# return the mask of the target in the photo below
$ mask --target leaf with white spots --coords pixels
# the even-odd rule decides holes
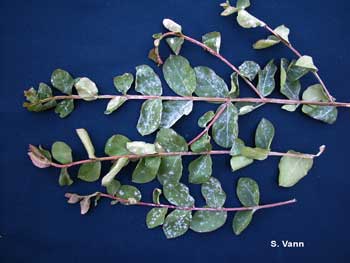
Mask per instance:
[[[168,209],[166,208],[152,208],[147,214],[146,221],[147,227],[150,229],[163,225],[165,217],[167,213]]]
[[[71,114],[73,112],[74,108],[74,100],[72,99],[67,99],[63,100],[58,103],[57,104],[55,109],[55,113],[59,115],[60,118],[64,118]]]
[[[167,238],[170,239],[178,237],[186,233],[189,229],[192,217],[192,215],[191,211],[181,210],[174,210],[167,216],[163,225],[163,231]]]
[[[278,180],[279,182],[279,186],[286,187],[292,187],[304,177],[305,177],[313,165],[313,159],[309,158],[293,157],[288,156],[284,156],[280,159],[279,166],[279,176]],[[288,151],[288,153],[298,154],[298,152],[292,151]]]
[[[220,32],[211,32],[202,36],[202,41],[205,45],[213,50],[218,53],[220,52],[221,40],[221,36]]]
[[[253,61],[246,61],[239,66],[239,70],[241,75],[247,78],[251,81],[254,80],[260,70],[261,70],[259,64]]]
[[[115,97],[108,102],[110,103],[108,103],[105,111],[104,114],[108,115],[112,113],[118,109],[120,107],[127,101],[127,98],[121,96],[117,96]]]
[[[252,159],[248,158],[244,156],[239,156],[240,155],[236,156],[232,156],[230,162],[231,168],[233,172],[243,168],[253,163],[255,161]]]
[[[233,141],[238,135],[238,112],[235,106],[231,103],[229,103],[224,111],[212,126],[212,135],[215,142],[220,146],[224,148],[228,148],[232,147]],[[218,111],[223,107],[226,105],[221,105],[218,109]]]
[[[242,149],[245,145],[244,141],[238,138],[235,138],[233,142],[233,144],[230,151],[230,155],[232,156],[236,156],[241,154],[241,151]]]
[[[170,38],[166,38],[166,41],[169,46],[175,55],[179,55],[182,46],[184,42],[184,38],[182,37],[172,37]]]
[[[292,60],[288,67],[287,72],[287,80],[294,81],[301,79],[301,78],[309,72],[310,72],[310,69],[303,67],[297,66],[295,60]]]
[[[206,182],[202,184],[201,188],[201,192],[208,206],[212,208],[219,208],[223,206],[226,200],[226,194],[223,190],[221,186],[221,183],[215,178],[213,177],[209,177],[211,178]]]
[[[163,102],[163,109],[161,122],[160,126],[164,128],[169,128],[173,126],[177,121],[181,119],[181,117],[185,115],[189,115],[192,111],[193,107],[193,101],[167,101]]]
[[[63,93],[69,95],[73,94],[72,93],[72,88],[74,84],[74,80],[72,76],[66,71],[61,69],[57,69],[52,73],[51,78],[51,82],[54,87],[59,90]]]
[[[265,23],[252,15],[245,10],[241,10],[239,11],[238,12],[237,21],[240,26],[244,28],[252,28],[261,27],[265,26]]]
[[[139,133],[143,136],[151,134],[159,128],[161,122],[162,112],[162,103],[161,99],[149,99],[151,100],[146,100],[142,105],[139,119],[137,125],[137,129]]]
[[[125,73],[122,75],[114,77],[113,81],[114,85],[117,90],[125,95],[127,95],[126,94],[130,88],[134,80],[134,78],[132,74],[130,73]]]
[[[195,184],[200,184],[204,183],[208,181],[212,173],[212,160],[210,155],[203,155],[192,161],[189,165],[189,182]]]
[[[165,157],[161,157],[161,163],[158,172],[157,178],[159,182],[163,185],[166,182],[172,182],[174,183],[179,182],[182,176],[183,169],[182,160],[181,156],[169,156]]]
[[[181,33],[182,29],[181,25],[180,25],[174,21],[170,19],[166,18],[167,19],[163,19],[163,26],[167,29],[172,32],[179,33]]]
[[[312,71],[316,71],[318,70],[316,66],[314,64],[312,57],[306,55],[301,57],[296,61],[295,65],[299,67],[305,68]]]
[[[226,221],[227,217],[227,212],[225,211],[196,211],[193,216],[191,221],[190,228],[194,231],[200,233],[205,233],[214,231],[218,229],[224,225]]]
[[[140,159],[132,175],[132,181],[135,183],[146,183],[150,182],[156,178],[160,165],[161,161],[161,157],[148,157]]]
[[[93,81],[86,77],[81,77],[83,78],[79,78],[79,79],[74,85],[77,91],[79,96],[83,98],[84,100],[89,101],[96,100],[97,98],[98,93],[98,89],[96,85]]]
[[[164,195],[167,200],[172,204],[181,207],[193,207],[194,205],[194,198],[190,195],[189,190],[189,188],[185,185],[181,183],[166,182],[163,186]]]
[[[275,131],[275,129],[272,123],[268,120],[264,118],[259,122],[259,123],[256,130],[255,137],[255,143],[256,147],[262,148],[265,149],[270,149],[271,144],[274,137]]]
[[[239,235],[247,228],[251,221],[254,213],[252,210],[248,210],[246,211],[239,211],[235,213],[232,225],[234,233],[237,235]]]
[[[161,81],[157,74],[156,74],[152,68],[147,65],[141,65],[136,67],[136,81],[135,90],[140,93],[144,95],[151,95],[158,96],[162,95],[162,88]]]
[[[130,205],[135,204],[135,203],[140,201],[142,197],[141,193],[136,187],[129,185],[122,185],[118,190],[116,194],[117,197],[128,200],[128,203],[124,203],[122,204]]]
[[[196,74],[197,82],[197,86],[195,92],[196,95],[200,97],[219,97],[223,98],[228,97],[229,90],[224,80],[220,77],[211,69],[207,67],[201,66],[194,68]]]
[[[277,67],[275,65],[273,60],[271,60],[265,67],[264,69],[259,71],[259,79],[258,83],[257,88],[261,95],[265,97],[271,94],[273,91],[275,87],[275,80],[274,78],[277,71]]]
[[[135,141],[131,142],[126,142],[126,149],[130,152],[137,155],[142,155],[153,154],[157,153],[156,148],[154,144],[147,143],[140,141]]]
[[[203,152],[210,151],[212,150],[212,146],[210,142],[211,141],[211,137],[207,134],[209,133],[205,133],[201,138],[193,143],[190,147],[192,152]]]
[[[184,152],[188,150],[188,146],[186,140],[172,129],[167,128],[163,128],[158,131],[155,142],[159,144],[166,152]]]
[[[246,102],[236,102],[235,105],[239,113],[239,116],[242,116],[247,114],[264,105],[264,103],[260,103]]]
[[[250,178],[245,177],[241,177],[238,181],[236,192],[239,199],[243,206],[248,207],[258,206],[259,204],[260,196],[259,187],[257,183],[257,182]]]

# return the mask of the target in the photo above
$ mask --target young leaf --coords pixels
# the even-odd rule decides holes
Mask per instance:
[[[162,103],[161,99],[150,99],[145,101],[142,105],[142,106],[139,119],[137,125],[137,129],[139,133],[143,136],[151,134],[159,128],[161,122],[162,110]]]
[[[227,212],[225,211],[196,211],[193,216],[191,221],[190,228],[194,231],[200,233],[205,233],[214,231],[218,229],[224,225],[226,221],[227,217]]]
[[[268,120],[264,118],[259,122],[255,135],[255,146],[264,149],[268,149],[269,151],[273,138],[274,138],[275,130],[273,124]]]
[[[106,187],[112,183],[115,176],[119,173],[121,169],[127,165],[129,161],[128,160],[127,158],[120,158],[113,164],[110,170],[102,179],[102,185]]]
[[[261,160],[265,160],[268,157],[269,151],[268,149],[263,149],[258,147],[254,148],[246,146],[245,146],[241,148],[241,155],[251,159],[263,161]]]
[[[232,147],[233,141],[238,135],[238,112],[235,106],[231,103],[229,103],[224,111],[221,115],[212,126],[212,135],[215,142],[220,146],[224,148],[228,148]],[[220,108],[224,106],[225,105],[221,105],[218,109],[219,112]]]
[[[203,44],[204,44],[208,47],[215,51],[215,52],[219,53],[221,44],[221,36],[220,32],[211,32],[202,36],[202,40]]]
[[[228,16],[233,14],[237,12],[238,12],[239,9],[235,7],[231,6],[228,6],[224,8],[226,9],[221,13],[221,16]]]
[[[127,150],[132,153],[137,155],[141,155],[152,154],[156,153],[156,149],[154,144],[147,143],[140,141],[135,141],[133,142],[127,142],[126,145]]]
[[[254,160],[246,157],[244,156],[233,156],[230,161],[231,168],[233,172],[245,167],[253,163]]]
[[[47,160],[52,161],[52,159],[51,154],[49,150],[45,150],[40,144],[38,149],[39,151]]]
[[[51,166],[51,156],[52,155],[48,156],[38,148],[32,145],[29,145],[28,155],[30,158],[33,164],[34,165],[39,168],[46,168]]]
[[[95,162],[82,164],[79,169],[78,174],[78,178],[84,181],[89,182],[93,182],[98,180],[100,176],[101,172],[101,164],[100,160]]]
[[[280,36],[283,40],[289,43],[289,37],[290,29],[284,25],[282,25],[278,26],[278,27],[274,29],[274,32]]]
[[[151,95],[158,96],[162,95],[162,88],[161,81],[157,74],[156,74],[152,68],[147,65],[141,65],[136,67],[136,81],[135,90],[140,93],[144,95]]]
[[[275,45],[281,42],[281,40],[277,37],[275,35],[271,35],[266,38],[268,39],[263,39],[256,42],[253,46],[254,49],[262,49],[270,47]],[[274,32],[280,36],[283,40],[289,43],[289,38],[288,38],[290,31],[286,26],[282,25],[274,29]]]
[[[68,116],[74,109],[74,100],[72,99],[65,99],[58,103],[55,109],[55,113],[59,115],[60,118],[64,118]]]
[[[212,172],[212,160],[210,155],[203,155],[198,158],[192,161],[189,165],[189,182],[195,184],[201,184],[207,182],[211,176]]]
[[[215,178],[213,177],[209,177],[211,178],[206,182],[202,184],[201,188],[201,192],[208,206],[214,208],[221,208],[224,204],[226,200],[226,194],[223,190],[221,186],[221,183]]]
[[[160,204],[160,200],[159,200],[162,193],[162,190],[158,188],[155,188],[152,193],[152,197],[153,203],[158,204]]]
[[[181,210],[174,210],[167,216],[163,225],[163,231],[167,238],[168,239],[170,239],[178,237],[186,233],[189,228],[192,217],[192,215],[191,211]]]
[[[195,90],[195,94],[200,97],[228,97],[228,92],[229,94],[228,88],[224,80],[217,75],[213,70],[207,67],[201,66],[194,68],[196,75],[197,82],[197,86]]]
[[[81,128],[80,129],[76,129],[76,131],[88,154],[89,159],[93,159],[97,157],[95,155],[95,150],[89,135],[87,131],[85,129]]]
[[[273,91],[275,87],[275,79],[274,79],[277,68],[275,65],[273,60],[271,60],[265,67],[263,70],[259,71],[259,79],[257,88],[262,95],[263,96],[265,97],[271,94]]]
[[[188,62],[188,60],[181,56],[170,55],[168,59],[165,62],[163,66],[163,71],[164,77],[167,83],[172,90],[177,94],[181,96],[191,96],[194,91],[195,91],[196,87],[196,77],[195,72]]]
[[[168,157],[163,157],[161,158],[161,162],[158,173],[157,178],[159,182],[163,185],[165,182],[169,182],[178,183],[181,178],[183,169],[182,160],[181,156],[166,156]]]
[[[80,97],[81,96],[84,100],[89,101],[96,100],[97,98],[98,93],[98,89],[95,83],[88,78],[86,77],[82,77],[84,78],[79,78],[79,79],[74,85]]]
[[[260,195],[259,190],[258,184],[253,179],[245,177],[243,177],[238,180],[238,182],[236,190],[237,195],[240,201],[245,207],[249,207],[258,206],[259,204]]]
[[[182,207],[192,207],[194,204],[194,198],[190,195],[189,190],[187,186],[181,183],[166,182],[163,186],[164,195],[165,197],[171,204]]]
[[[235,105],[239,113],[239,116],[242,116],[247,114],[264,105],[264,103],[245,102],[244,102],[236,102]]]
[[[209,111],[207,112],[201,116],[198,120],[198,126],[202,128],[205,128],[210,121],[214,118],[215,114],[213,111]]]
[[[252,210],[248,210],[246,211],[239,211],[235,213],[232,225],[234,233],[237,235],[239,235],[247,228],[251,221],[254,213]]]
[[[193,108],[193,102],[191,101],[166,101],[164,102],[163,103],[163,109],[161,122],[160,127],[167,128],[169,128],[173,126],[182,116],[186,115],[186,116],[190,114]]]
[[[163,225],[165,217],[167,213],[168,209],[166,208],[152,208],[147,214],[146,221],[147,227],[150,229]]]
[[[212,149],[211,142],[210,144],[211,137],[206,133],[198,140],[193,143],[190,147],[192,152],[202,152],[211,151]]]
[[[73,181],[70,176],[68,172],[68,169],[66,168],[62,168],[59,176],[59,185],[62,186],[69,186],[73,184]]]
[[[240,26],[244,28],[252,28],[261,27],[265,26],[265,23],[252,15],[245,10],[239,10],[238,12],[237,21]]]
[[[182,37],[173,37],[169,38],[166,38],[166,41],[169,46],[175,55],[179,55],[181,48],[184,42],[184,38]]]
[[[302,110],[305,114],[317,120],[319,120],[329,124],[333,124],[336,120],[337,119],[338,111],[336,107],[330,106],[307,105],[303,105]],[[311,101],[328,102],[328,98],[325,93],[322,86],[320,84],[316,84],[307,88],[304,92],[302,96],[302,99],[307,101]]]
[[[44,83],[39,83],[39,87],[37,92],[33,87],[26,91],[24,91],[24,94],[28,102],[23,102],[23,107],[27,108],[29,111],[38,112],[44,111],[52,108],[56,106],[57,104],[55,100],[53,100],[43,103],[39,103],[40,100],[42,100],[53,97],[52,90],[49,86]]]
[[[235,72],[230,75],[231,83],[231,90],[229,92],[229,97],[232,98],[237,98],[239,96],[240,92],[239,85],[238,74]]]
[[[116,194],[117,197],[128,200],[128,203],[122,203],[126,205],[131,205],[136,203],[140,201],[142,197],[141,193],[136,187],[129,185],[122,185],[118,190]]]
[[[183,152],[188,151],[188,146],[186,140],[180,135],[176,133],[173,129],[163,128],[158,131],[156,138],[156,143],[157,143],[167,152]]]
[[[56,141],[52,146],[51,151],[54,159],[63,164],[71,163],[73,160],[72,155],[72,151],[70,147],[65,143],[60,141]]]
[[[131,141],[126,137],[122,135],[113,135],[107,140],[104,151],[108,156],[111,156],[126,155],[131,153],[127,150],[126,145],[126,144]]]
[[[260,70],[261,70],[259,64],[253,61],[246,61],[239,66],[239,70],[241,75],[247,78],[251,81],[254,80]]]
[[[144,158],[140,159],[132,175],[132,181],[135,183],[146,183],[150,182],[156,178],[160,165],[161,161],[161,157],[146,157],[148,158]]]
[[[242,9],[244,9],[250,6],[250,0],[237,0],[237,5],[236,3],[237,8]]]
[[[163,26],[170,31],[173,32],[177,33],[181,33],[182,29],[181,25],[177,24],[177,23],[170,19],[166,19],[168,18],[164,19],[163,20]]]
[[[121,96],[117,96],[115,97],[108,102],[110,103],[108,103],[105,111],[104,114],[108,115],[112,113],[124,104],[127,100],[127,98]]]
[[[296,61],[295,66],[296,66],[300,67],[305,68],[312,71],[316,71],[318,70],[316,66],[314,64],[312,57],[308,56],[302,56]]]
[[[51,82],[54,87],[59,90],[63,93],[69,95],[73,94],[72,93],[72,88],[74,84],[74,80],[73,78],[68,72],[61,69],[57,69],[52,73],[51,78]]]
[[[134,78],[132,74],[128,73],[125,73],[122,75],[114,77],[113,82],[116,89],[123,94],[126,95],[132,84],[134,80]]]
[[[307,158],[283,156],[280,161],[279,164],[279,186],[286,187],[290,187],[294,186],[297,182],[307,175],[308,171],[312,168],[313,164],[313,159],[309,158]],[[299,153],[292,151],[288,151],[288,153]]]
[[[81,215],[82,215],[86,214],[89,210],[91,205],[91,199],[90,201],[91,197],[89,196],[84,196],[82,200],[80,202],[81,211]]]

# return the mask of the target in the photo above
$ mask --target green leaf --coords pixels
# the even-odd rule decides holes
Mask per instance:
[[[97,162],[87,163],[86,163],[80,166],[78,173],[78,178],[84,181],[89,182],[93,182],[98,180],[100,176],[101,172],[101,162],[99,161],[95,161]]]
[[[102,179],[102,185],[106,187],[110,185],[115,177],[121,170],[124,166],[125,167],[128,163],[129,162],[127,158],[121,158],[114,162],[110,170]]]
[[[256,130],[255,137],[255,146],[264,149],[268,149],[269,151],[273,138],[274,138],[275,130],[273,124],[268,120],[264,118],[259,122],[259,123]]]
[[[72,151],[70,147],[65,143],[60,141],[56,141],[52,146],[51,151],[54,159],[63,164],[71,163],[73,160],[72,155]]]
[[[238,181],[236,192],[239,199],[243,206],[248,207],[258,206],[260,197],[259,188],[257,182],[250,178],[245,177],[241,177]]]
[[[179,33],[181,33],[182,29],[181,25],[178,24],[174,21],[170,19],[166,19],[168,18],[164,19],[163,20],[163,26],[167,29],[172,32]]]
[[[121,183],[117,180],[113,179],[107,186],[106,189],[107,193],[114,196],[117,192],[121,186]]]
[[[254,160],[246,157],[244,156],[233,156],[230,161],[231,168],[233,172],[234,172],[249,165],[253,163]]]
[[[214,231],[218,229],[224,225],[226,221],[227,217],[227,212],[225,211],[196,211],[193,216],[191,221],[190,228],[194,231],[200,233],[205,233]]]
[[[247,114],[264,105],[264,103],[260,103],[246,102],[236,102],[235,105],[239,113],[239,116],[242,116]]]
[[[131,141],[126,137],[122,135],[113,135],[107,140],[104,151],[108,156],[111,156],[126,155],[131,153],[127,150],[126,145],[126,144]]]
[[[193,108],[193,102],[191,101],[166,101],[164,102],[163,103],[163,109],[161,122],[160,126],[164,128],[169,128],[173,126],[177,121],[181,119],[182,116],[186,115],[186,116],[190,114]]]
[[[59,176],[59,185],[62,186],[69,186],[73,184],[73,181],[70,176],[68,172],[68,169],[66,168],[62,168]]]
[[[232,147],[233,141],[238,135],[238,112],[235,106],[231,103],[229,103],[224,111],[212,126],[212,135],[215,142],[220,146],[224,148],[228,148]],[[218,109],[218,111],[223,107],[225,105],[221,105]]]
[[[127,150],[132,153],[138,155],[144,155],[157,153],[156,148],[154,144],[147,143],[140,141],[135,141],[131,142],[127,142],[126,145]]]
[[[96,158],[95,154],[95,150],[89,135],[87,131],[85,129],[81,128],[80,129],[76,129],[76,131],[80,139],[84,146],[84,147],[88,154],[89,159],[93,159]]]
[[[150,229],[163,225],[168,209],[166,208],[152,208],[147,214],[146,221],[147,227]]]
[[[72,99],[65,99],[58,103],[55,109],[55,113],[57,113],[58,114],[60,118],[64,118],[68,116],[74,109],[74,100]]]
[[[207,112],[201,116],[198,120],[198,126],[202,128],[205,128],[210,121],[214,118],[215,114],[213,111],[209,111]]]
[[[274,79],[277,69],[277,67],[275,65],[273,60],[271,60],[265,67],[263,70],[259,71],[259,79],[258,83],[257,88],[262,95],[263,96],[265,97],[271,94],[273,91],[275,87],[275,79]]]
[[[246,146],[245,146],[241,148],[241,155],[242,155],[250,159],[259,160],[261,161],[266,159],[268,157],[269,151],[268,149],[263,149],[258,147],[254,148]]]
[[[118,190],[116,194],[118,198],[126,199],[130,202],[128,203],[122,203],[127,205],[131,204],[131,205],[136,203],[140,201],[142,197],[141,193],[136,187],[129,185],[122,185]]]
[[[160,204],[160,200],[159,200],[162,193],[162,190],[158,188],[156,188],[153,190],[152,197],[153,203],[158,204]]]
[[[157,143],[167,152],[184,152],[188,151],[188,146],[186,141],[182,136],[178,134],[172,129],[167,128],[163,128],[158,131],[156,138],[156,143]]]
[[[232,156],[236,156],[241,154],[241,150],[245,145],[245,144],[241,139],[237,138],[235,138],[232,145],[230,152],[231,157]]]
[[[221,40],[221,36],[220,32],[211,32],[202,36],[202,41],[205,45],[213,50],[218,53],[220,52]]]
[[[284,25],[282,25],[278,26],[278,27],[274,29],[274,32],[279,35],[282,39],[289,43],[289,37],[290,29]]]
[[[146,157],[148,158],[144,158],[140,159],[132,175],[132,181],[135,183],[146,183],[150,182],[156,178],[160,165],[161,161],[161,157]]]
[[[24,94],[28,102],[23,102],[23,107],[27,108],[29,111],[38,112],[44,111],[52,108],[56,106],[57,104],[55,100],[53,100],[43,103],[39,103],[40,100],[42,100],[53,97],[52,90],[49,86],[44,83],[39,83],[39,87],[37,92],[33,87],[28,90],[24,91]]]
[[[305,176],[307,175],[308,171],[312,168],[313,164],[313,159],[309,158],[293,157],[288,156],[284,156],[280,159],[279,166],[279,186],[286,187],[291,187],[293,186]],[[287,152],[290,153],[297,154],[299,153],[291,150]]]
[[[237,98],[239,96],[240,92],[239,85],[238,74],[235,72],[230,75],[231,81],[231,90],[229,92],[229,97],[232,98]]]
[[[221,16],[228,16],[233,14],[237,12],[238,12],[239,9],[235,7],[231,6],[228,6],[224,8],[226,9],[221,13]]]
[[[201,188],[201,192],[208,206],[212,208],[222,208],[226,200],[226,194],[223,190],[221,186],[221,184],[216,178],[212,177],[210,177],[210,179],[206,182],[202,184]]]
[[[265,26],[265,23],[252,15],[245,10],[239,10],[238,12],[237,21],[240,26],[244,28],[252,28],[261,27]]]
[[[162,88],[161,81],[157,74],[156,74],[152,68],[147,65],[141,65],[136,67],[136,81],[135,90],[140,93],[144,95],[151,95],[158,96],[162,95]]]
[[[203,155],[198,158],[192,161],[189,165],[189,182],[195,184],[201,184],[207,182],[211,176],[212,172],[212,160],[210,155]]]
[[[302,112],[314,119],[322,121],[329,124],[333,124],[336,120],[337,119],[338,111],[336,107],[330,106],[308,105],[307,104],[302,106]],[[322,86],[320,84],[316,84],[307,88],[304,92],[302,98],[303,100],[308,101],[327,102],[329,101],[327,96],[324,91]]]
[[[239,66],[239,70],[241,75],[247,78],[251,81],[254,80],[260,70],[261,70],[259,64],[253,61],[246,61]]]
[[[237,5],[236,3],[237,8],[242,9],[244,9],[250,6],[251,4],[250,5],[250,0],[237,0]]]
[[[98,93],[98,89],[95,83],[88,78],[86,77],[81,77],[83,78],[79,78],[79,79],[74,85],[77,91],[79,96],[83,98],[84,100],[89,101],[96,100],[97,98]]]
[[[123,94],[126,95],[132,84],[134,80],[134,78],[132,74],[128,73],[125,73],[122,75],[114,77],[113,82],[116,89]]]
[[[277,37],[275,35],[271,35],[267,37],[267,39],[258,40],[253,46],[254,49],[263,49],[276,45],[282,41]],[[289,43],[289,41],[288,37],[290,32],[289,28],[288,28],[283,25],[280,26],[274,29],[274,32],[279,35],[282,39]]]
[[[168,157],[163,157],[161,158],[161,162],[158,173],[157,178],[159,182],[163,185],[166,182],[171,182],[176,183],[177,181],[178,183],[181,178],[183,169],[182,160],[181,156],[166,156]]]
[[[196,74],[197,82],[197,86],[195,92],[196,95],[200,97],[228,97],[228,92],[229,94],[228,88],[224,80],[217,75],[213,70],[207,67],[201,66],[194,68]]]
[[[209,133],[205,133],[201,138],[193,143],[190,147],[192,152],[202,152],[211,151],[212,149],[211,142],[210,144],[211,137],[207,134]]]
[[[137,125],[137,129],[139,133],[143,136],[151,134],[159,128],[161,122],[162,112],[162,100],[160,99],[150,99],[145,101],[142,105],[139,119]]]
[[[194,198],[190,195],[189,190],[187,186],[181,183],[167,182],[163,185],[164,197],[172,204],[176,206],[183,207],[193,207],[194,205]]]
[[[49,150],[45,150],[41,145],[39,145],[39,149],[38,147],[40,153],[44,156],[47,160],[52,161],[52,159],[51,154]]]
[[[170,239],[178,237],[186,233],[189,228],[192,217],[192,215],[191,211],[181,210],[174,210],[167,216],[163,225],[163,231],[167,238],[168,239]]]
[[[182,46],[184,42],[184,38],[182,37],[173,37],[169,38],[166,38],[166,41],[169,46],[173,52],[174,53],[177,55],[179,55]]]
[[[54,87],[62,92],[62,93],[70,95],[72,94],[72,88],[74,84],[74,80],[72,76],[66,71],[61,69],[57,69],[52,73],[51,78],[51,82]]]
[[[117,96],[115,97],[108,102],[110,103],[108,103],[105,111],[104,114],[108,115],[112,113],[124,104],[127,100],[127,98],[121,96]]]
[[[234,233],[237,235],[239,235],[247,228],[251,221],[254,213],[252,210],[248,210],[246,211],[239,211],[235,213],[232,225]]]
[[[314,64],[312,57],[308,56],[302,56],[296,61],[295,66],[296,66],[300,67],[305,68],[312,71],[316,71],[318,70],[316,66]]]
[[[287,74],[287,79],[291,81],[295,81],[300,79],[301,78],[309,72],[310,72],[310,69],[298,66],[296,66],[296,62],[297,61],[293,60],[288,67]]]
[[[186,58],[179,56],[170,55],[168,59],[165,62],[163,66],[163,71],[164,77],[167,83],[172,90],[177,94],[181,96],[191,96],[194,91],[195,91],[196,87],[196,77],[195,72],[191,66]]]

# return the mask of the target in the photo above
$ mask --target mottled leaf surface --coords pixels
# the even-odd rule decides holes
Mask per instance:
[[[252,210],[247,210],[249,211],[239,211],[235,213],[232,225],[234,233],[237,235],[239,235],[247,228],[251,221],[254,213]]]
[[[233,156],[230,161],[231,168],[233,172],[243,168],[253,163],[254,160],[246,157],[244,156]]]
[[[77,91],[79,96],[85,100],[88,101],[96,100],[97,98],[98,93],[98,89],[96,85],[93,81],[86,77],[81,77],[83,78],[79,78],[77,82],[74,85]]]
[[[132,181],[135,183],[147,183],[155,179],[157,175],[159,167],[161,162],[161,158],[159,157],[145,157],[147,158],[142,158],[138,163],[132,174]]]
[[[67,99],[60,101],[57,105],[55,109],[55,113],[59,115],[60,118],[64,118],[68,116],[74,109],[74,100],[72,99]]]
[[[54,87],[59,90],[63,93],[69,95],[73,94],[72,93],[72,89],[74,84],[74,80],[72,76],[66,71],[61,69],[57,69],[52,73],[51,78],[51,82]]]
[[[160,126],[164,128],[169,128],[173,126],[177,121],[181,119],[182,116],[186,115],[186,116],[190,114],[193,108],[193,102],[191,101],[166,101],[164,102],[163,103],[163,109],[161,122]]]
[[[259,204],[260,194],[258,184],[253,179],[245,177],[241,177],[238,181],[236,192],[239,199],[242,204],[243,205],[247,207],[258,206]]]
[[[218,53],[220,52],[221,40],[221,36],[220,32],[211,32],[202,36],[202,41],[205,45],[213,50]]]
[[[244,28],[252,28],[261,27],[265,25],[266,24],[249,13],[245,10],[239,10],[238,12],[237,21],[240,26]]]
[[[172,129],[167,128],[163,128],[158,131],[156,138],[156,143],[157,143],[167,152],[184,152],[188,150],[188,146],[186,140]]]
[[[159,182],[163,185],[166,182],[172,182],[174,183],[179,182],[182,176],[183,169],[182,160],[181,156],[166,156],[168,157],[163,157],[161,158],[161,162],[158,173],[157,178]]]
[[[215,115],[214,111],[209,111],[207,112],[201,116],[198,120],[198,126],[202,128],[205,128],[209,122],[213,119]]]
[[[168,209],[166,208],[152,208],[147,214],[146,221],[147,227],[150,229],[163,225],[165,217],[167,213]]]
[[[167,200],[172,204],[181,207],[190,207],[194,206],[194,198],[190,195],[189,190],[187,186],[181,183],[166,182],[163,186],[164,195]]]
[[[197,86],[195,92],[196,95],[200,97],[228,97],[229,90],[224,80],[220,77],[211,69],[207,67],[201,66],[194,68],[196,74],[197,82]]]
[[[218,229],[224,225],[226,221],[227,217],[227,212],[225,211],[196,211],[193,216],[191,221],[190,228],[194,231],[200,233],[205,233],[214,231]]]
[[[255,146],[264,149],[270,149],[271,144],[274,137],[275,131],[275,129],[272,123],[268,120],[264,118],[259,122],[259,123],[256,130],[255,137]]]
[[[124,104],[127,100],[127,98],[119,96],[117,96],[110,100],[109,103],[108,103],[105,111],[104,114],[108,115],[114,112],[115,111]]]
[[[262,96],[266,97],[272,93],[275,87],[275,79],[274,79],[277,69],[275,65],[273,60],[271,60],[265,67],[263,70],[259,71],[259,79],[257,87]]]
[[[167,238],[170,239],[178,237],[186,233],[190,226],[191,218],[192,220],[192,215],[191,211],[181,210],[173,210],[166,218],[163,227],[163,231]]]
[[[162,95],[162,88],[161,81],[157,74],[156,74],[152,68],[147,65],[141,65],[136,67],[136,81],[135,90],[140,93],[144,95],[153,95],[158,96]]]
[[[140,114],[139,119],[137,125],[137,129],[139,133],[143,136],[148,135],[152,133],[158,129],[160,125],[162,116],[162,103],[161,99],[152,99],[145,101],[142,105]]]
[[[201,188],[201,192],[208,206],[214,208],[219,208],[223,206],[226,200],[226,194],[223,190],[221,186],[221,184],[216,178],[212,177],[208,180],[208,181],[202,184]]]
[[[203,155],[192,161],[189,165],[189,182],[195,184],[200,184],[204,183],[209,180],[210,177],[212,173],[212,160],[210,155]]]
[[[125,73],[122,75],[114,77],[113,82],[116,89],[123,94],[126,95],[126,94],[130,88],[134,80],[134,78],[132,74],[130,73]]]
[[[173,37],[169,38],[166,38],[166,41],[169,46],[175,55],[179,55],[182,46],[184,42],[184,39],[181,37]]]
[[[260,70],[261,70],[259,64],[253,61],[245,61],[239,66],[239,70],[241,75],[247,78],[251,81],[254,80]]]

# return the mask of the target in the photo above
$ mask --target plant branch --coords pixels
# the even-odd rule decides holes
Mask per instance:
[[[111,199],[116,200],[122,203],[127,204],[142,206],[164,208],[181,210],[194,211],[224,211],[228,212],[239,211],[245,211],[250,210],[257,211],[257,210],[270,208],[287,205],[297,202],[297,200],[293,199],[286,201],[257,206],[249,207],[245,207],[223,208],[225,207],[220,208],[200,207],[180,207],[172,205],[160,204],[138,201],[140,202],[131,202],[127,199],[120,198],[115,196],[104,193],[99,193],[99,196]],[[64,196],[68,197],[72,194],[68,193]]]
[[[176,156],[187,156],[210,155],[230,155],[230,150],[211,150],[213,151],[197,152],[193,152],[189,151],[185,152],[161,152],[153,154],[135,155],[137,154],[120,155],[116,156],[100,157],[92,159],[87,159],[73,162],[65,164],[59,164],[54,162],[50,162],[49,165],[58,168],[67,168],[78,165],[100,161],[113,161],[117,160],[121,158],[134,159],[139,159],[147,157],[153,157]],[[324,144],[319,148],[319,152],[316,154],[292,153],[276,152],[272,151],[267,155],[272,156],[286,156],[298,158],[303,158],[312,159],[319,156],[323,153],[325,149]],[[31,156],[32,150],[30,150],[28,154]],[[30,148],[31,149],[31,145]]]
[[[295,48],[294,48],[292,44],[285,40],[270,27],[265,23],[265,24],[264,28],[266,29],[275,36],[286,46],[295,54],[300,58],[303,55]],[[318,73],[317,72],[313,72],[314,75],[318,81],[322,86],[328,98],[331,102],[334,102],[334,98],[330,93],[327,88],[325,84]]]

